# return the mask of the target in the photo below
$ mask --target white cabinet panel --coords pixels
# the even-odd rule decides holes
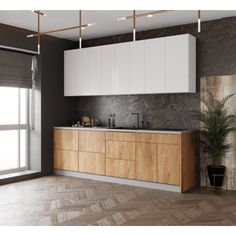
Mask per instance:
[[[130,45],[130,94],[143,94],[145,91],[144,79],[145,77],[145,56],[144,49],[145,49],[144,45],[144,41],[137,41],[135,42],[131,42]]]
[[[88,49],[79,49],[78,54],[78,61],[77,66],[78,70],[77,83],[78,81],[77,87],[78,95],[89,95],[89,54]]]
[[[114,53],[115,65],[114,69],[115,83],[115,87],[113,93],[114,94],[129,94],[130,85],[129,76],[129,68],[130,70],[129,62],[130,64],[129,55],[129,43],[123,43],[121,44],[115,44],[114,47]]]
[[[109,95],[113,93],[115,88],[115,84],[114,67],[114,50],[113,45],[110,45],[106,46],[102,46],[101,49],[101,68],[102,86],[102,94],[105,95]]]
[[[101,69],[101,53],[100,47],[93,47],[88,49],[89,59],[89,94],[92,95],[100,95],[102,94],[102,90]]]
[[[78,54],[78,50],[69,50],[64,52],[64,96],[76,96],[77,94],[77,88],[78,84],[77,83],[78,72],[77,68],[78,60],[77,61]]]
[[[165,39],[163,38],[159,38],[155,39],[147,40],[145,42],[145,93],[164,93],[165,91]]]
[[[165,58],[166,90],[167,93],[188,92],[194,92],[195,82],[195,61],[192,59],[190,59],[193,55],[189,53],[195,51],[195,42],[194,44],[195,38],[192,36],[188,35],[184,34],[186,35],[182,35],[167,37],[165,38],[166,42],[165,50],[166,60]]]
[[[196,92],[196,38],[188,34],[180,35],[161,38],[138,41],[134,42],[80,49],[66,51],[64,55],[64,96],[70,96],[97,95],[128,94],[167,93],[183,93]]]

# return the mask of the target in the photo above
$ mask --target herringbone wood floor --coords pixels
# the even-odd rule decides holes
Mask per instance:
[[[192,190],[191,192],[183,194],[141,188],[95,181],[68,177],[56,176],[50,176],[12,184],[0,186],[0,225],[236,225],[236,192],[228,191],[217,191],[204,189]]]

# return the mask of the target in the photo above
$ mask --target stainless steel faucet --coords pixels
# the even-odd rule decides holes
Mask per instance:
[[[141,128],[139,127],[140,119],[140,114],[138,113],[131,113],[131,115],[136,115],[137,117],[137,128]]]

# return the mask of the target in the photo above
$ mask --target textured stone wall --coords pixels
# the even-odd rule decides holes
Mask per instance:
[[[109,96],[77,97],[77,112],[78,118],[85,114],[101,118],[104,125],[107,125],[107,120],[109,113],[116,113],[116,123],[120,125],[133,125],[134,119],[128,115],[132,112],[139,112],[145,115],[146,126],[155,127],[178,128],[198,128],[199,124],[193,121],[190,114],[191,110],[200,108],[200,102],[195,98],[199,97],[199,84],[201,76],[216,75],[225,75],[236,74],[236,17],[232,17],[202,23],[202,33],[197,33],[197,24],[192,24],[138,32],[137,35],[137,40],[168,36],[172,35],[189,33],[197,37],[197,94],[164,94],[121,96]],[[88,47],[116,43],[124,42],[132,40],[132,34],[123,34],[114,36],[106,37],[84,41],[83,46]]]

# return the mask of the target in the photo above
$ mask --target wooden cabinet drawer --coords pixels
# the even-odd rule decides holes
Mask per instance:
[[[105,153],[105,132],[87,131],[79,131],[79,150],[85,152],[92,152],[101,153]]]
[[[118,132],[106,132],[106,140],[115,141],[129,141],[134,142],[135,140],[135,133]]]
[[[79,153],[79,171],[82,172],[90,173],[95,174],[105,175],[105,155],[100,153],[99,153],[80,152]]]
[[[65,170],[78,171],[79,169],[79,152],[75,151],[61,150],[54,150],[54,168],[57,169]]]
[[[57,149],[69,150],[73,150],[77,151],[78,149],[78,131],[72,130],[67,130],[55,129],[54,132],[54,148]]]
[[[118,159],[131,160],[135,160],[135,142],[130,142],[112,141],[106,141],[106,156],[107,158]]]
[[[157,143],[164,144],[180,144],[180,135],[178,134],[158,134],[140,133],[136,133],[136,142],[153,143],[159,144]]]
[[[120,177],[122,178],[135,179],[135,162],[133,161],[122,160],[106,159],[106,175],[109,176]]]
[[[180,185],[180,146],[178,145],[172,145],[160,144],[159,146],[158,144],[158,148],[157,169],[157,182],[161,183],[177,185]]]
[[[150,181],[155,182],[156,180],[156,171],[157,163],[156,165],[157,159],[157,144],[145,143],[137,143],[136,146],[136,179],[139,180]]]

